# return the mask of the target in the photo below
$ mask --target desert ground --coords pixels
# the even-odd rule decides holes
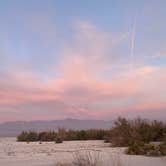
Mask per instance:
[[[125,148],[111,148],[109,143],[105,143],[102,141],[67,141],[60,144],[56,144],[53,142],[42,142],[42,145],[38,142],[33,142],[29,143],[23,142],[17,142],[15,138],[0,138],[0,166],[56,166],[56,163],[70,163],[77,154],[90,154],[102,162],[101,166],[116,166],[120,160],[122,166],[166,166],[166,157],[150,157],[140,156],[128,155],[124,154]]]

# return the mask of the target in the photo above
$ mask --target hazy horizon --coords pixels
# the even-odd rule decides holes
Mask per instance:
[[[134,0],[83,0],[47,0],[13,0],[0,1],[0,110],[0,122],[13,121],[51,120],[71,118],[76,119],[92,119],[107,120],[114,119],[119,116],[130,118],[140,117],[150,119],[166,120],[166,36],[165,34],[166,24],[165,20],[166,12],[165,8],[166,4],[166,0],[142,0],[138,1]]]
[[[166,118],[149,118],[138,116],[136,118],[136,116],[128,118],[129,117],[122,116],[124,117],[120,116],[116,116],[116,117],[108,119],[90,119],[86,118],[88,119],[83,118],[85,119],[77,118],[68,118],[54,119],[56,118],[52,119],[36,119],[30,120],[32,119],[26,120],[18,120],[12,119],[9,121],[1,121],[0,124],[8,123],[17,122],[27,122],[25,123],[34,122],[44,122],[59,121],[69,121],[67,120],[71,121],[69,120],[73,121],[71,120],[76,121],[94,121],[98,122],[96,121],[110,122],[114,123],[118,118],[125,118],[127,120],[132,120],[130,121],[140,119],[149,121],[149,122],[157,120],[157,121],[166,122],[165,119]]]

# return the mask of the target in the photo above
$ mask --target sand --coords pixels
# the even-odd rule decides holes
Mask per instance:
[[[56,166],[56,162],[67,163],[72,161],[74,156],[78,154],[90,153],[96,156],[102,160],[102,166],[115,166],[117,158],[122,162],[124,166],[166,166],[166,157],[148,157],[142,156],[128,155],[124,154],[125,148],[111,148],[109,144],[102,141],[66,141],[61,144],[56,144],[53,142],[43,142],[40,145],[39,142],[33,142],[29,143],[21,142],[16,142],[16,138],[0,138],[0,166]]]

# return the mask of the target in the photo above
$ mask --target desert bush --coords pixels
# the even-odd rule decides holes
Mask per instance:
[[[74,166],[99,166],[103,165],[102,160],[100,154],[100,152],[97,152],[88,151],[84,152],[76,152],[73,157],[74,158],[72,164]]]
[[[64,140],[66,138],[66,134],[67,132],[65,128],[58,128],[57,137],[58,137]]]
[[[59,162],[54,165],[56,166],[72,166],[72,163],[63,163]]]
[[[17,137],[17,141],[27,141],[28,135],[29,133],[24,131],[19,135]]]
[[[148,143],[147,145],[146,143],[139,141],[135,141],[134,143],[129,146],[126,152],[127,154],[134,155],[140,155],[155,156],[165,156],[166,154],[166,147],[163,143],[158,145]]]
[[[38,139],[38,134],[35,132],[32,131],[28,132],[22,132],[17,138],[18,141],[24,141],[31,142],[39,140]]]
[[[134,143],[130,144],[128,148],[126,153],[129,154],[133,155],[136,154],[134,155],[143,154],[141,155],[145,154],[144,149],[145,143],[141,141],[135,141]]]
[[[58,137],[56,138],[55,139],[55,143],[63,143],[63,142],[62,138]]]
[[[57,133],[50,131],[46,132],[40,132],[38,135],[38,141],[51,141],[55,140],[56,136],[57,138]]]
[[[29,132],[28,139],[29,141],[34,142],[32,141],[37,141],[38,139],[38,134],[35,132]]]
[[[63,163],[56,163],[55,166],[107,166],[105,165],[110,166],[124,166],[124,161],[122,159],[120,154],[111,154],[109,163],[103,161],[105,160],[102,159],[101,152],[95,151],[79,151],[78,153],[78,151],[73,154],[73,160],[72,158],[71,162],[65,163],[61,162]]]
[[[161,155],[166,156],[166,142],[165,141],[159,145],[160,150],[161,154]]]
[[[66,136],[65,139],[66,141],[73,140],[103,140],[105,136],[109,133],[109,130],[104,130],[98,129],[100,130],[94,129],[90,129],[88,130],[70,130],[66,132]]]
[[[163,122],[155,121],[149,121],[138,118],[134,120],[130,121],[123,118],[118,118],[110,132],[109,139],[113,146],[129,146],[127,150],[127,154],[141,155],[154,156],[159,156],[166,155],[166,130],[166,126]],[[160,141],[164,142],[158,145],[151,144],[150,142],[154,142],[155,141]]]
[[[128,146],[131,140],[130,141],[131,137],[131,129],[132,131],[130,123],[124,118],[120,118],[120,116],[117,120],[116,122],[115,120],[114,127],[111,129],[109,137],[110,138],[110,142],[111,142],[113,146]]]
[[[110,131],[109,139],[113,146],[128,146],[134,143],[136,142],[134,141],[139,141],[141,142],[148,143],[152,141],[162,141],[166,132],[166,124],[162,123],[164,122],[154,121],[149,121],[138,118],[134,120],[131,121],[124,118],[118,118],[115,122],[114,126],[113,127]]]
[[[100,130],[95,129],[83,130],[68,130],[68,131],[63,128],[59,128],[57,132],[52,131],[40,132],[41,133],[33,132],[22,132],[17,138],[18,141],[25,141],[29,142],[34,141],[55,141],[56,138],[59,137],[63,140],[67,141],[76,140],[103,140],[106,135],[111,131],[107,130],[103,130],[99,129]]]
[[[153,122],[152,120],[151,127],[151,139],[154,141],[163,141],[161,140],[165,137],[166,131],[166,124],[163,123],[155,120]]]
[[[166,146],[166,132],[162,140],[163,144],[165,144]]]
[[[166,143],[166,126],[163,122],[155,121],[149,121],[142,119],[138,118],[134,120],[128,120],[124,118],[119,117],[115,122],[113,127],[111,129],[107,130],[98,129],[78,130],[66,130],[63,128],[59,128],[57,132],[51,131],[42,132],[38,133],[30,131],[31,132],[22,132],[17,138],[18,141],[29,141],[27,142],[34,141],[55,141],[55,138],[59,137],[63,140],[65,141],[78,140],[105,140],[105,142],[111,142],[113,146],[128,146],[135,142],[136,141],[141,141],[147,143],[154,141],[165,141]]]

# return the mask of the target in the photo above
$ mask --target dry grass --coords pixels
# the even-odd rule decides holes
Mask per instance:
[[[103,164],[102,161],[102,160],[100,152],[85,151],[83,152],[79,152],[75,153],[73,159],[74,157],[73,164],[72,162],[73,166],[101,166]]]
[[[14,146],[13,148],[12,144],[7,143],[6,145],[5,143],[4,151],[7,156],[14,156],[15,155]]]
[[[58,163],[54,166],[124,166],[124,164],[120,155],[121,154],[111,154],[110,157],[110,163],[105,164],[102,158],[101,153],[102,152],[86,151],[82,151],[78,152],[75,152],[73,155],[73,161],[72,161],[69,163]]]
[[[111,161],[111,165],[109,166],[124,166],[124,162],[122,159],[121,154],[117,153],[115,154],[110,154]],[[127,165],[129,166],[128,163]],[[126,166],[126,163],[125,165]]]
[[[73,166],[72,163],[58,163],[54,166]]]

